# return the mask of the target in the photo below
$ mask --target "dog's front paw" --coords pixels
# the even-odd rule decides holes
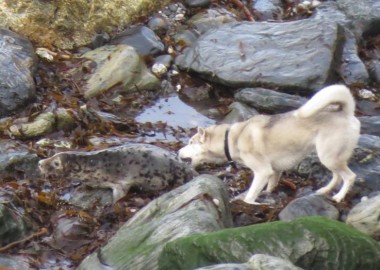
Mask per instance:
[[[342,195],[338,193],[339,194],[334,195],[332,198],[333,200],[339,203],[344,199],[344,195],[343,197]]]
[[[252,200],[245,198],[243,201],[248,204],[257,205],[261,205],[261,203],[257,202],[254,200]]]
[[[332,191],[328,188],[324,187],[319,189],[315,192],[317,195],[326,195],[330,193]]]

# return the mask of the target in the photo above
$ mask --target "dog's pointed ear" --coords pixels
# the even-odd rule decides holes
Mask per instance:
[[[198,127],[198,133],[200,136],[200,142],[203,143],[206,141],[206,130],[204,128],[200,127]]]

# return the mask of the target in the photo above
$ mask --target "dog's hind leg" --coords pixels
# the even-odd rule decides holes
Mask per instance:
[[[269,180],[266,188],[266,192],[271,193],[278,184],[279,181],[281,176],[282,172],[276,172],[275,170],[274,175],[274,176],[269,178]]]
[[[341,178],[339,174],[335,172],[333,172],[333,177],[329,183],[325,186],[317,190],[316,193],[322,195],[326,195],[332,192],[333,189],[341,182]]]
[[[322,164],[326,166],[333,174],[333,179],[327,186],[318,191],[319,193],[328,192],[342,180],[343,180],[343,184],[339,192],[333,196],[333,199],[338,202],[342,201],[354,183],[356,176],[348,167],[347,163],[357,143],[357,139],[359,135],[359,129],[356,128],[356,122],[351,124],[355,126],[353,128],[337,127],[337,132],[331,132],[331,130],[321,130],[316,139],[316,148],[318,156]]]
[[[356,174],[351,171],[346,164],[342,169],[338,171],[338,172],[341,177],[343,181],[343,184],[340,190],[337,194],[333,196],[333,198],[336,202],[340,202],[344,199],[346,195],[350,190],[355,181],[356,175]]]

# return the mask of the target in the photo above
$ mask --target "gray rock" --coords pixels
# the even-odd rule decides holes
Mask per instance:
[[[48,177],[53,176],[72,181],[79,181],[86,185],[98,188],[111,188],[113,191],[113,198],[114,202],[126,195],[130,187],[134,186],[146,191],[157,191],[169,187],[181,184],[188,180],[196,174],[187,164],[181,162],[175,154],[156,146],[144,144],[128,144],[101,150],[86,152],[74,151],[62,152],[39,162],[40,169],[43,174]]]
[[[187,25],[188,24],[196,29],[199,33],[203,34],[204,33],[208,30],[216,28],[226,23],[235,22],[237,21],[235,15],[225,9],[221,8],[214,9],[210,8],[210,9],[205,10],[196,14],[187,21]]]
[[[109,42],[111,38],[109,34],[105,32],[101,33],[99,33],[95,34],[93,40],[91,44],[93,49],[98,48],[105,45],[105,44]]]
[[[11,242],[19,240],[25,237],[30,231],[31,225],[30,221],[22,208],[17,205],[16,196],[2,188],[0,190],[0,245],[3,246]]]
[[[380,116],[360,116],[362,117],[358,117],[361,123],[361,132],[362,134],[366,134],[380,136]]]
[[[0,70],[0,117],[9,115],[24,109],[29,102],[35,98],[35,85],[33,77],[37,64],[37,59],[31,42],[19,35],[11,31],[0,28],[0,64],[2,68]]]
[[[232,226],[232,219],[229,207],[228,195],[224,185],[219,179],[213,176],[203,175],[196,178],[192,181],[170,192],[163,195],[149,204],[141,210],[121,228],[111,240],[106,245],[87,257],[80,265],[77,269],[80,270],[88,269],[101,270],[106,265],[113,269],[130,269],[139,270],[152,269],[150,270],[158,269],[158,258],[166,243],[180,237],[214,231],[224,228]]]
[[[355,32],[358,38],[359,38],[363,35],[378,33],[378,27],[380,20],[380,2],[377,0],[366,0],[360,1],[359,6],[357,1],[353,0],[337,0],[338,5],[341,10],[345,13],[350,21],[350,24]]]
[[[214,30],[210,30],[201,36],[193,47],[185,50],[183,55],[176,57],[176,64],[182,69],[195,71],[209,80],[233,87],[251,87],[266,85],[295,91],[300,90],[318,90],[324,86],[333,74],[334,54],[339,42],[337,24],[320,20],[304,20],[295,22],[277,23],[271,23],[245,22],[225,24]]]
[[[380,60],[374,59],[370,61],[369,61],[368,65],[368,69],[371,79],[376,83],[380,83]]]
[[[363,84],[367,84],[369,81],[369,75],[364,64],[358,55],[358,50],[355,38],[353,34],[350,30],[344,29],[345,42],[343,47],[343,51],[341,60],[340,73],[346,85]]]
[[[50,246],[63,251],[67,252],[71,252],[80,248],[80,247],[93,241],[90,236],[93,230],[94,230],[95,220],[91,220],[91,218],[85,218],[80,216],[80,214],[74,215],[66,210],[61,210],[54,213],[50,221],[51,223],[52,231],[51,236],[44,240],[50,245]]]
[[[337,220],[339,217],[339,212],[330,201],[325,196],[317,195],[308,196],[297,198],[289,203],[279,214],[280,220],[288,221],[304,216],[322,216]]]
[[[364,84],[368,83],[369,77],[368,73],[364,64],[358,55],[356,38],[350,29],[350,21],[347,17],[339,8],[337,3],[332,1],[324,2],[319,6],[317,7],[316,12],[312,17],[318,20],[323,20],[332,22],[340,24],[343,28],[344,41],[343,46],[340,50],[342,50],[341,55],[339,72],[345,83],[349,85],[359,83]]]
[[[280,0],[258,0],[256,1],[255,1],[252,7],[259,13],[260,19],[261,20],[265,20],[278,19],[282,14],[282,1]]]
[[[314,14],[310,17],[318,20],[322,20],[333,21],[347,28],[350,22],[345,13],[340,10],[336,1],[325,1],[327,2],[322,2],[321,5],[317,6],[314,13]]]
[[[355,150],[354,155],[349,165],[353,171],[357,174],[357,185],[354,186],[354,191],[356,191],[360,197],[365,196],[371,193],[371,192],[379,190],[380,184],[380,138],[376,136],[366,135],[361,135],[359,141],[359,147]]]
[[[95,217],[104,214],[104,209],[102,206],[106,206],[111,205],[114,201],[113,195],[110,189],[98,188],[89,188],[86,186],[76,188],[68,197],[65,196],[60,199],[68,201],[72,205],[76,206],[84,210],[90,210],[94,208],[94,204],[98,206],[94,213]],[[74,184],[78,184],[75,181]]]
[[[28,147],[17,142],[13,140],[1,140],[0,145],[0,178],[4,178],[23,179],[27,178],[30,180],[32,180],[39,176],[37,168],[37,164],[39,159],[37,155],[29,152]]]
[[[251,107],[250,107],[243,103],[239,102],[233,102],[229,107],[231,110],[225,117],[222,121],[222,123],[226,123],[230,124],[238,122],[247,120],[253,116],[259,114],[256,110]]]
[[[147,27],[143,26],[134,26],[117,35],[116,37],[111,40],[110,45],[116,45],[123,44],[128,45],[134,47],[139,55],[143,56],[152,55],[156,55],[164,51],[164,45],[156,34],[152,30]]]
[[[203,83],[199,85],[198,84],[194,85],[184,85],[184,86],[179,93],[179,97],[186,102],[196,104],[197,101],[198,102],[210,100],[210,94],[212,91],[212,86],[207,83]]]
[[[354,206],[347,216],[346,223],[352,226],[360,231],[365,233],[373,237],[380,237],[380,195],[377,196],[361,202]]]
[[[1,255],[0,258],[0,267],[4,269],[16,269],[31,270],[36,268],[31,266],[36,263],[35,262],[34,260],[24,255],[17,255],[19,256],[13,255]]]
[[[293,264],[287,260],[272,256],[264,254],[254,254],[247,263],[241,264],[221,264],[215,265],[198,268],[195,270],[302,270],[302,268],[297,267]]]
[[[169,28],[169,21],[167,17],[163,15],[157,14],[150,19],[148,23],[148,27],[157,34],[160,35],[164,34]]]
[[[261,88],[246,88],[241,90],[235,94],[235,100],[246,104],[260,111],[263,111],[269,113],[281,113],[290,111],[298,108],[304,104],[308,99],[299,96],[278,92],[272,90]]]
[[[174,40],[177,45],[182,48],[183,47],[189,47],[191,46],[197,41],[198,37],[197,33],[195,31],[191,30],[186,30],[184,31],[179,33],[174,36]]]
[[[170,67],[173,60],[173,57],[170,55],[161,55],[157,57],[154,62],[156,64],[161,64],[168,68]]]
[[[209,0],[185,0],[185,4],[190,7],[206,7],[210,5],[211,3],[211,1]]]
[[[125,92],[131,92],[139,90],[150,90],[157,89],[160,84],[159,80],[149,71],[139,55],[138,55],[133,47],[126,45],[107,45],[83,54],[82,57],[90,60],[86,62],[81,66],[71,71],[74,77],[79,77],[78,84],[80,85],[84,83],[84,94],[86,98],[94,97],[104,93],[113,87],[119,85],[121,86],[114,91]],[[86,66],[95,66],[94,70],[85,75],[81,75]]]

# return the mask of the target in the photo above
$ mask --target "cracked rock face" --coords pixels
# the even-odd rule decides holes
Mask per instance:
[[[195,71],[207,79],[233,87],[252,87],[265,85],[287,89],[317,90],[327,83],[333,74],[334,55],[338,46],[341,41],[339,28],[336,23],[310,20],[302,20],[293,22],[281,23],[256,23],[244,22],[226,24],[214,30],[210,30],[201,36],[193,47],[187,49],[183,55],[177,57],[176,64],[182,69]]]

